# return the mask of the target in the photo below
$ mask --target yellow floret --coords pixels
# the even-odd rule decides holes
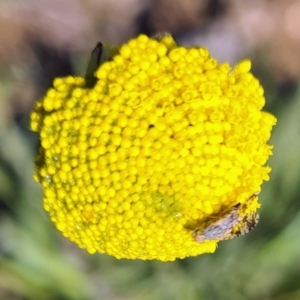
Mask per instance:
[[[31,129],[39,133],[41,144],[36,161],[36,179],[44,187],[44,208],[63,235],[90,253],[101,252],[120,258],[168,261],[215,251],[218,239],[196,243],[193,233],[201,224],[205,224],[210,217],[246,201],[253,194],[260,191],[263,181],[268,179],[270,168],[264,165],[272,152],[272,146],[267,144],[272,127],[276,122],[275,116],[262,111],[265,101],[262,88],[256,78],[250,73],[251,65],[250,60],[244,60],[231,69],[228,64],[218,64],[206,48],[198,47],[188,48],[177,45],[170,35],[165,35],[155,39],[140,35],[119,48],[110,59],[102,64],[95,73],[97,80],[91,88],[82,77],[70,77],[54,79],[53,86],[37,104],[31,115]],[[250,210],[254,211],[260,206],[256,203]]]

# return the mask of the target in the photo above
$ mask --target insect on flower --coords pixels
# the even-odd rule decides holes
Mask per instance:
[[[233,239],[245,234],[252,230],[258,223],[259,219],[259,215],[257,212],[243,213],[251,201],[255,199],[258,193],[254,193],[245,203],[235,205],[232,210],[222,216],[215,221],[209,223],[207,227],[203,229],[198,229],[193,232],[193,236],[197,242],[201,243],[207,240],[224,240]]]

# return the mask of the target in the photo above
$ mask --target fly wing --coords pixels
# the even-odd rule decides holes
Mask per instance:
[[[203,230],[197,230],[194,232],[194,236],[198,242],[202,242],[205,240],[221,240],[228,239],[227,237],[231,232],[234,226],[239,222],[238,211],[235,207],[233,210],[223,216],[223,217],[216,221],[212,223],[207,227]]]

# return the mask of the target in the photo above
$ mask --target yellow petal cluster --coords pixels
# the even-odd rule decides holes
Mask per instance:
[[[269,178],[270,167],[264,165],[271,154],[271,146],[267,145],[272,127],[276,122],[275,116],[261,110],[265,103],[263,88],[250,71],[251,62],[245,59],[232,69],[228,63],[219,64],[204,47],[187,48],[176,44],[170,35],[155,39],[141,35],[121,46],[111,59],[100,66],[95,74],[97,81],[93,87],[88,87],[84,78],[71,76],[54,80],[53,86],[37,104],[31,115],[31,129],[40,135],[40,148],[36,160],[36,179],[44,188],[44,208],[57,228],[69,239],[90,253],[101,252],[119,258],[168,261],[209,252],[214,252],[218,241],[214,240],[197,243],[192,233],[210,218],[239,203],[243,203],[252,195],[261,190],[261,184]],[[252,211],[259,207],[257,201]]]

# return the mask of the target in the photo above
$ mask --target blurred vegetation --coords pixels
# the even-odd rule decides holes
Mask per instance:
[[[300,92],[299,88],[300,60],[300,34],[294,30],[299,25],[300,4],[298,0],[282,1],[187,1],[177,0],[173,2],[155,0],[147,4],[144,0],[120,0],[116,6],[113,2],[92,0],[84,2],[74,0],[67,2],[30,0],[26,5],[21,1],[2,0],[0,6],[0,226],[0,300],[101,299],[131,299],[135,300],[170,299],[231,299],[300,300],[300,183]],[[264,184],[260,198],[262,203],[260,224],[253,232],[235,240],[220,243],[216,253],[170,262],[117,260],[106,255],[89,255],[63,238],[50,222],[42,207],[42,188],[32,180],[34,155],[38,144],[37,136],[28,130],[28,115],[36,100],[50,85],[54,77],[74,73],[83,75],[91,50],[99,39],[105,43],[119,44],[141,31],[151,35],[159,31],[170,31],[181,43],[207,46],[220,60],[227,60],[233,63],[244,57],[250,57],[253,61],[253,70],[264,86],[267,100],[266,109],[275,114],[278,119],[271,141],[274,146],[274,154],[269,162],[273,170],[270,181]]]

